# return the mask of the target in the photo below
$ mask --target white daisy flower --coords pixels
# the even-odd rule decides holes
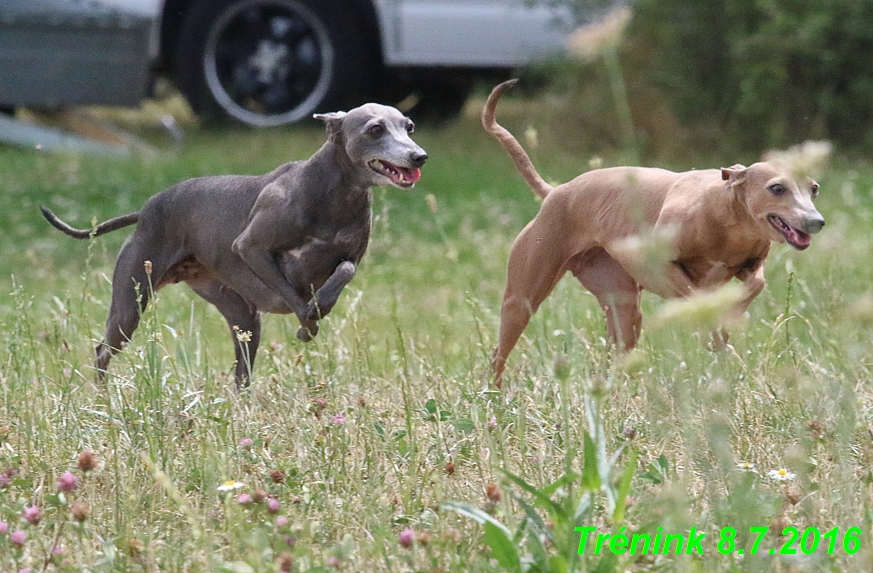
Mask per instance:
[[[223,492],[235,490],[246,486],[244,483],[235,481],[234,480],[230,480],[225,482],[216,489]]]
[[[754,473],[757,473],[757,470],[755,464],[748,462],[740,462],[736,464],[737,468],[743,471]]]
[[[788,481],[793,480],[797,475],[783,468],[781,468],[777,470],[770,470],[767,474],[769,478],[780,481]]]

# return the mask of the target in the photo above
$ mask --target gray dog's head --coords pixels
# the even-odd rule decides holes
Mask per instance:
[[[415,128],[413,122],[393,107],[369,103],[346,112],[333,112],[313,116],[324,121],[331,141],[342,147],[359,172],[362,181],[368,186],[389,184],[406,189],[413,187],[420,177],[420,169],[428,157],[425,151],[409,137]]]

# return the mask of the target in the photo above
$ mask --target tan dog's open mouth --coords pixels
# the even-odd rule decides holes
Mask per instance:
[[[371,160],[368,164],[374,171],[390,179],[396,186],[404,188],[411,188],[420,178],[421,174],[419,168],[404,168],[383,160]]]
[[[811,235],[794,228],[786,223],[783,219],[776,215],[771,214],[767,216],[768,222],[780,233],[784,236],[785,240],[793,247],[798,250],[804,250],[810,246],[811,242]]]

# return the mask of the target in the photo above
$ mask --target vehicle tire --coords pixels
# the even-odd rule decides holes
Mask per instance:
[[[441,125],[456,118],[463,110],[469,95],[473,87],[472,82],[466,81],[446,81],[424,81],[412,91],[417,100],[415,104],[409,111],[410,116],[418,122],[424,124]]]
[[[292,123],[311,116],[312,112],[340,110],[348,103],[363,101],[368,91],[367,78],[372,76],[377,62],[372,31],[359,29],[351,8],[340,0],[203,0],[192,7],[183,24],[178,45],[175,75],[178,86],[200,118],[207,122],[229,118],[253,126],[272,126]]]

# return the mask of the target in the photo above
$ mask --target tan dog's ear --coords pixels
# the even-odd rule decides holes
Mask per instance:
[[[314,114],[313,118],[324,121],[326,127],[326,131],[329,137],[333,139],[341,132],[343,120],[347,114],[343,111],[333,112],[321,114]]]
[[[728,168],[721,168],[722,179],[726,181],[739,182],[743,181],[747,170],[747,168],[740,164],[736,164]]]

